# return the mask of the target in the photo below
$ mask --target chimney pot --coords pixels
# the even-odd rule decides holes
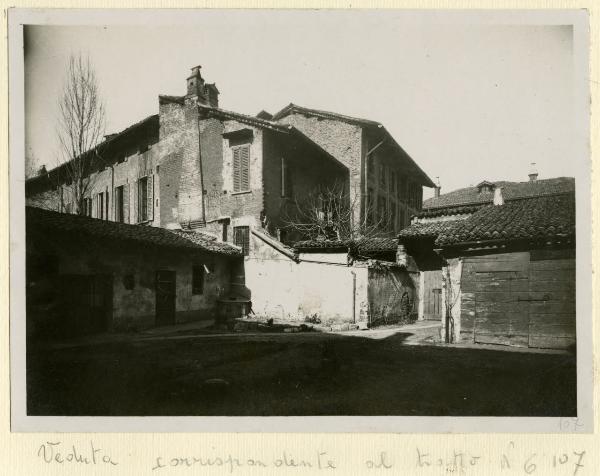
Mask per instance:
[[[532,182],[537,180],[538,176],[538,172],[537,167],[535,162],[532,162],[530,165],[529,180],[530,181]]]
[[[439,197],[441,192],[441,187],[439,179],[439,177],[436,177],[437,180],[436,181],[434,189],[434,197]]]
[[[493,204],[496,206],[503,205],[504,201],[502,193],[502,187],[498,187],[494,189],[494,193]]]
[[[404,245],[400,242],[397,247],[396,257],[396,261],[398,265],[407,266],[407,254]]]

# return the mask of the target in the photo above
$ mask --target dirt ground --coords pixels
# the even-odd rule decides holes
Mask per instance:
[[[315,333],[217,336],[177,336],[49,349],[29,345],[27,360],[27,404],[29,415],[133,416],[150,415],[366,415],[527,416],[574,416],[576,412],[576,383],[575,356],[408,344],[413,334],[397,330],[374,338],[366,338],[357,333],[352,335]]]

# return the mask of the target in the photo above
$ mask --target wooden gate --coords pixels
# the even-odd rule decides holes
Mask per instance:
[[[176,276],[175,271],[167,270],[160,270],[156,272],[156,281],[155,285],[156,293],[156,325],[169,325],[175,323],[176,299]]]
[[[542,348],[565,348],[575,343],[575,261],[568,250],[546,250],[540,251],[507,253],[464,258],[461,283],[462,296],[461,305],[461,340],[480,343]]]

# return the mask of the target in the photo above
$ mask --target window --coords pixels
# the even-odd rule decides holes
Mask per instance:
[[[292,196],[292,173],[291,168],[287,160],[282,157],[281,160],[281,197],[288,197],[288,198]]]
[[[234,244],[242,248],[244,256],[248,256],[249,254],[250,239],[249,234],[249,226],[240,226],[238,227],[234,227]]]
[[[194,295],[203,294],[204,286],[204,281],[205,269],[204,265],[194,265],[192,268],[192,294]]]
[[[250,187],[249,182],[249,167],[250,145],[244,145],[232,148],[233,156],[233,192],[239,192],[248,191]]]
[[[108,189],[105,193],[105,219],[108,220],[109,218],[109,209],[110,211],[109,204],[109,194]]]
[[[83,214],[86,216],[91,217],[92,215],[92,199],[90,198],[84,198],[83,201]]]
[[[101,219],[105,218],[104,217],[104,194],[102,193],[98,193],[97,196],[97,201],[96,205],[97,207],[96,214],[96,218]]]
[[[148,177],[144,177],[138,180],[138,222],[143,222],[148,220]]]
[[[124,186],[120,186],[115,189],[114,197],[115,213],[115,221],[120,223],[124,223]]]

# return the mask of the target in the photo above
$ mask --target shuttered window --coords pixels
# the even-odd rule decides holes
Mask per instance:
[[[249,182],[249,168],[250,148],[249,144],[232,148],[233,158],[233,191],[236,192],[248,191],[250,189]]]
[[[140,223],[153,220],[153,212],[154,208],[153,197],[153,175],[148,175],[150,176],[143,177],[138,180],[137,209],[138,213],[137,218],[137,222]]]
[[[244,256],[249,256],[249,248],[250,244],[249,239],[249,226],[240,226],[238,227],[234,227],[234,244],[242,248]]]

